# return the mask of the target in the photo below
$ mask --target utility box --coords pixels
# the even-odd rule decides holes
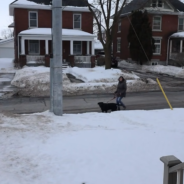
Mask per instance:
[[[170,156],[164,156],[159,159],[164,163],[164,169],[163,184],[183,184],[183,175],[184,163],[182,163],[179,159],[172,155],[168,155]]]

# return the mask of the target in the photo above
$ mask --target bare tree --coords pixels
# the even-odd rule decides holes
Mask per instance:
[[[116,25],[117,25],[122,11],[124,7],[128,2],[128,0],[93,0],[92,4],[87,1],[89,0],[82,0],[85,1],[89,9],[93,14],[96,24],[96,25],[98,28],[99,39],[101,42],[103,46],[105,54],[105,67],[106,69],[110,69],[111,67],[111,46],[115,35]],[[105,32],[105,38],[107,39],[103,39],[103,36]]]
[[[13,29],[7,28],[9,29],[5,29],[1,31],[1,36],[3,39],[12,38],[14,36],[13,33]]]

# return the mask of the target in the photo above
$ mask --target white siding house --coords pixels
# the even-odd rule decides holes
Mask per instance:
[[[8,39],[0,40],[0,58],[14,58],[14,38],[10,38]]]

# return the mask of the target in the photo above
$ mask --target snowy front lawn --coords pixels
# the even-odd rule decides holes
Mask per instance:
[[[0,58],[0,73],[15,73],[16,72],[16,68],[15,70],[14,65],[13,58]]]
[[[47,112],[29,115],[0,114],[0,168],[1,184],[83,184],[111,184],[113,183],[120,184],[124,183],[129,184],[146,184],[149,180],[149,184],[163,183],[163,163],[159,160],[161,156],[174,155],[184,162],[184,151],[183,147],[184,133],[184,119],[183,115],[184,109],[175,109],[172,111],[168,109],[166,110],[140,111],[119,111],[111,113],[90,113],[70,115],[64,115],[60,117],[55,116],[51,113]]]
[[[180,67],[171,66],[155,65],[156,66],[148,65],[143,65],[141,66],[134,63],[129,63],[123,60],[119,64],[119,66],[123,67],[124,66],[134,68],[141,69],[145,71],[154,72],[160,74],[164,74],[176,77],[183,78],[184,78],[184,69]]]
[[[122,72],[122,71],[118,69],[114,69],[106,70],[102,67],[88,68],[79,68],[76,67],[72,68],[68,68],[63,71],[63,95],[71,95],[101,93],[113,93],[116,89],[119,77],[122,76],[127,80],[128,91],[136,91],[153,89],[157,89],[156,82],[149,80],[148,84],[141,80],[135,74]],[[49,96],[50,82],[50,77],[49,68],[41,66],[39,67],[25,67],[21,70],[17,71],[15,76],[11,83],[13,85],[20,88],[19,95],[28,96]],[[85,83],[71,83],[66,74],[68,73],[71,74],[77,78],[83,80]]]

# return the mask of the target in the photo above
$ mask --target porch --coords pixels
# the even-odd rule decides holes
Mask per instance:
[[[172,34],[169,38],[168,43],[169,47],[168,48],[168,58],[167,60],[169,65],[183,66],[184,64],[184,32],[179,32]]]
[[[51,65],[50,64],[50,56],[52,53],[52,37],[51,28],[36,28],[34,29],[26,30],[19,33],[18,38],[18,45],[19,43],[18,50],[18,54],[19,60],[23,61],[25,65],[26,64],[31,63],[44,64],[47,66]],[[63,63],[69,63],[70,66],[87,67],[92,66],[94,62],[95,57],[94,54],[94,35],[80,30],[66,29],[62,29],[62,51]]]

